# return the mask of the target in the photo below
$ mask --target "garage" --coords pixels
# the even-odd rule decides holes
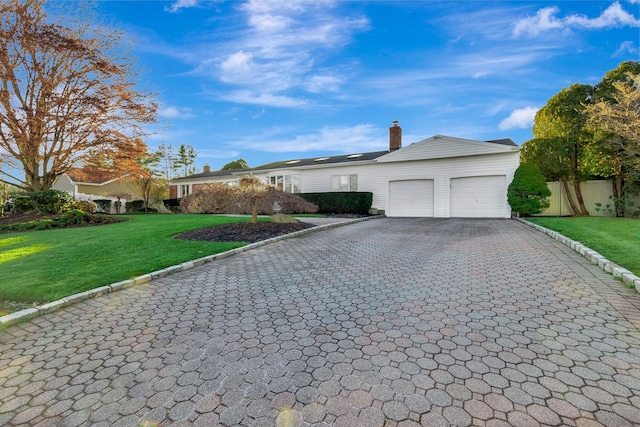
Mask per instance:
[[[451,205],[450,214],[451,217],[500,218],[505,217],[507,208],[506,205],[506,176],[501,175],[497,176],[485,176],[458,178],[454,178],[450,180],[450,201]]]
[[[402,180],[389,182],[389,204],[388,215],[395,217],[434,217],[434,180],[420,179],[422,180]]]

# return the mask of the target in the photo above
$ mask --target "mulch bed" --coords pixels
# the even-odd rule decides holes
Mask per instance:
[[[34,222],[46,220],[52,220],[60,217],[60,215],[37,213],[30,212],[32,213],[25,213],[15,214],[13,213],[0,216],[0,226],[30,222]],[[127,220],[127,218],[121,218],[109,216],[97,215],[91,215],[87,222],[80,224],[72,224],[61,226],[57,226],[54,228],[71,228],[102,225],[110,224]]]
[[[196,240],[222,242],[244,242],[253,243],[305,229],[315,227],[315,225],[301,222],[295,223],[282,223],[260,222],[256,223],[237,223],[227,224],[187,231],[174,237],[186,240]]]

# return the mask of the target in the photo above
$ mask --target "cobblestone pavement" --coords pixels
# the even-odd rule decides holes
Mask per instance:
[[[561,244],[513,220],[409,219],[378,219],[309,234],[271,244],[127,290],[98,297],[12,327],[0,334],[0,425],[73,426],[136,426],[140,425],[249,426],[488,426],[623,426],[640,425],[640,331],[624,316],[637,317],[640,297]]]

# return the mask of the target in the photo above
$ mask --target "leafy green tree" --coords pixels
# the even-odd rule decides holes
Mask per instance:
[[[586,107],[584,113],[596,136],[589,148],[592,152],[591,158],[594,174],[612,180],[612,190],[616,216],[620,217],[625,215],[625,207],[627,203],[627,193],[638,186],[640,178],[640,153],[639,143],[640,135],[638,126],[640,111],[638,110],[640,62],[630,61],[622,63],[615,69],[608,72],[600,83],[595,86],[594,102]]]
[[[246,169],[250,167],[244,159],[240,158],[238,159],[230,162],[224,165],[221,169],[222,170]]]
[[[581,113],[592,99],[593,87],[589,85],[575,84],[568,89],[564,89],[549,100],[547,104],[537,112],[534,121],[533,131],[535,138],[523,144],[522,156],[524,163],[534,163],[548,179],[561,181],[574,214],[584,216],[589,215],[581,190],[580,183],[589,177],[587,154],[586,148],[593,138],[593,134],[586,124],[586,117]],[[575,201],[569,190],[569,181],[573,186]]]
[[[550,205],[548,199],[551,193],[547,185],[545,177],[537,166],[532,163],[522,163],[516,170],[512,181],[508,188],[507,197],[512,210],[522,216],[526,216],[540,213]]]
[[[160,174],[163,179],[168,181],[172,179],[180,167],[176,162],[176,154],[171,144],[167,145],[163,143],[153,152],[153,155],[157,157],[158,161],[156,167]]]
[[[194,166],[197,153],[193,147],[189,145],[181,144],[178,150],[175,162],[174,163],[178,168],[182,168],[181,176],[186,176],[194,174],[197,172],[196,167]]]

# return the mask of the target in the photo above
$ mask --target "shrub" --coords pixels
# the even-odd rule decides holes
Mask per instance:
[[[373,197],[372,192],[328,192],[324,193],[303,193],[299,195],[306,200],[317,205],[319,212],[323,213],[346,214],[368,214],[371,208]]]
[[[93,214],[97,211],[97,205],[95,202],[87,200],[75,200],[72,204],[72,208],[74,209]]]
[[[11,202],[12,208],[16,213],[22,213],[36,210],[36,205],[29,195],[16,195]]]
[[[142,200],[134,200],[130,201],[125,202],[125,210],[127,213],[140,212],[141,210],[144,211],[144,201]]]
[[[180,198],[173,198],[169,199],[164,199],[163,202],[164,206],[170,211],[175,213],[180,212],[180,204],[182,199]]]
[[[71,209],[74,199],[69,193],[53,189],[42,191],[29,194],[29,196],[36,206],[36,210],[42,213],[49,213],[56,214],[64,212]]]
[[[536,214],[549,207],[548,197],[552,194],[548,188],[544,177],[536,165],[530,163],[523,163],[516,169],[513,180],[509,186],[507,192],[508,202],[512,210],[520,215],[526,216]]]
[[[55,225],[58,226],[79,225],[83,224],[88,221],[90,216],[84,212],[77,209],[73,209],[66,212],[61,216],[55,220]]]
[[[97,206],[97,212],[106,213],[110,213],[112,200],[108,199],[97,199],[93,201]]]
[[[308,202],[296,195],[282,192],[270,186],[266,186],[258,193],[252,193],[239,187],[234,187],[224,184],[215,183],[198,186],[193,193],[183,198],[180,204],[181,211],[187,213],[230,214],[252,214],[252,208],[256,209],[259,214],[271,215],[277,211],[290,214],[299,213],[313,213],[317,212],[317,206]]]

